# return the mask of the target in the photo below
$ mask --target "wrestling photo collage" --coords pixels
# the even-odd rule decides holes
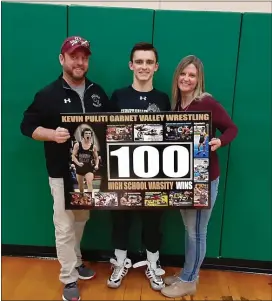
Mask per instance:
[[[117,192],[104,192],[100,191],[101,177],[99,171],[104,162],[100,155],[99,142],[94,132],[90,126],[85,125],[80,127],[72,144],[71,155],[70,174],[73,179],[74,191],[70,193],[72,195],[70,205],[77,207],[95,207],[98,209],[106,209],[110,207],[118,209],[128,209],[132,207],[150,207],[154,208],[163,207],[208,207],[209,183],[209,124],[204,122],[184,123],[178,123],[170,122],[163,125],[161,124],[107,125],[106,134],[106,142],[129,142],[133,141],[142,142],[163,142],[193,142],[193,172],[194,182],[192,189],[183,189],[165,192],[140,191],[136,192],[129,191]]]

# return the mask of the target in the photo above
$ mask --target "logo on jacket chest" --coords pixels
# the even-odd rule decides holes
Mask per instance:
[[[64,98],[64,103],[67,104],[67,103],[71,103],[71,99],[69,98],[65,99]]]
[[[93,102],[93,106],[96,107],[101,107],[102,103],[101,105],[100,96],[98,94],[95,94],[91,95],[91,97]]]
[[[148,112],[159,112],[160,110],[160,109],[157,105],[153,103],[149,103],[149,105],[147,109]]]

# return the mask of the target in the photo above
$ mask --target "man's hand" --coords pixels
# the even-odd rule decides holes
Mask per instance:
[[[215,151],[216,150],[220,147],[221,147],[221,140],[217,138],[212,138],[212,139],[209,143],[209,144],[211,147],[211,151]]]
[[[59,127],[55,130],[54,135],[53,141],[55,141],[57,143],[65,143],[70,137],[70,135],[67,129]]]

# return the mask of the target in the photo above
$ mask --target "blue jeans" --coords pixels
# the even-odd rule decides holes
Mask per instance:
[[[184,267],[182,271],[179,276],[182,281],[190,282],[196,280],[201,266],[206,254],[206,247],[207,229],[208,223],[210,219],[211,213],[215,203],[217,197],[219,181],[219,177],[211,182],[211,209],[196,210],[192,209],[186,209],[180,210],[185,227],[185,262]]]

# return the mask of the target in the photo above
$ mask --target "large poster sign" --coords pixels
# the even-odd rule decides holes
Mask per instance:
[[[211,112],[165,112],[163,113],[117,113],[83,114],[61,115],[62,127],[69,129],[73,136],[71,145],[70,160],[64,180],[65,187],[66,209],[107,210],[162,209],[171,208],[175,209],[186,208],[196,209],[201,208],[210,208],[210,149],[209,144],[211,132]]]

